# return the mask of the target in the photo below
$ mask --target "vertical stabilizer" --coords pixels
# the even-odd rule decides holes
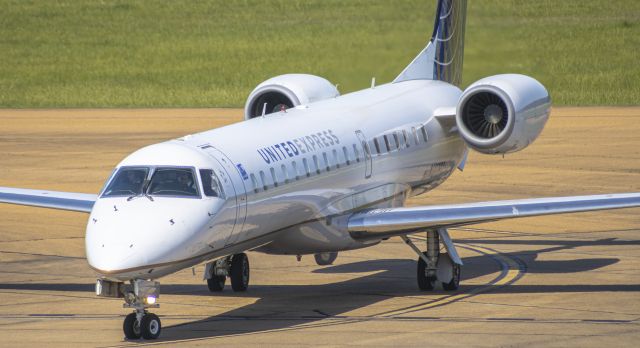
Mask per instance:
[[[438,0],[434,29],[431,39],[427,45],[393,82],[421,79],[440,80],[460,87],[462,79],[463,58],[464,50],[464,39],[466,20],[467,0]]]

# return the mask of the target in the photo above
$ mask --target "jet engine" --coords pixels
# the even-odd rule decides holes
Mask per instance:
[[[264,110],[265,114],[269,114],[300,105],[308,104],[320,100],[338,97],[339,95],[337,88],[326,79],[314,75],[304,74],[286,74],[271,78],[259,84],[250,94],[245,105],[245,121],[262,115]]]
[[[456,113],[456,122],[461,136],[470,148],[486,154],[503,154],[522,150],[535,140],[541,132],[549,116],[551,103],[550,97],[544,86],[536,80],[524,75],[507,74],[491,76],[482,79],[474,83],[463,92],[458,103]]]

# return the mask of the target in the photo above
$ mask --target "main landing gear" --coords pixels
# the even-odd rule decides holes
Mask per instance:
[[[460,282],[462,261],[459,256],[452,242],[446,229],[428,230],[426,240],[427,248],[427,252],[422,252],[408,237],[404,236],[402,238],[406,244],[410,246],[418,255],[417,276],[417,281],[419,289],[423,291],[429,291],[433,290],[438,282],[441,282],[444,290],[449,291],[457,290]],[[446,253],[441,253],[440,244],[441,238],[446,251]]]
[[[212,292],[219,292],[223,290],[227,277],[230,278],[233,291],[238,292],[246,291],[249,285],[250,271],[249,263],[247,255],[245,253],[241,253],[222,258],[212,262],[206,263],[205,268],[204,279],[207,280],[208,289]]]
[[[338,252],[321,252],[323,253],[318,253],[314,254],[314,258],[316,262],[317,265],[324,266],[333,264],[333,263],[336,259],[338,255]]]

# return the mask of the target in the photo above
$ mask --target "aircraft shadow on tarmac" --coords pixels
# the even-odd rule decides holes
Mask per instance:
[[[242,297],[259,298],[256,302],[205,319],[164,327],[160,341],[174,341],[250,334],[267,331],[287,331],[318,326],[335,325],[369,318],[377,314],[368,311],[366,317],[362,318],[352,312],[393,297],[430,295],[418,291],[415,279],[416,266],[414,260],[398,259],[382,259],[335,265],[316,269],[314,274],[367,273],[363,276],[340,282],[318,285],[251,285],[247,293],[232,293],[227,287],[226,291],[218,294],[210,294],[205,285],[183,284],[162,284],[162,293],[198,296]],[[501,253],[501,255],[520,260],[526,267],[525,273],[569,273],[593,271],[619,262],[619,258],[586,258],[558,261],[541,261],[537,258],[544,253],[564,251],[579,247],[600,246],[639,246],[640,241],[628,241],[611,238],[596,240],[532,240],[524,239],[512,240],[472,239],[455,241],[464,245],[517,245],[544,246],[540,249],[510,253]],[[490,288],[482,292],[517,293],[592,292],[631,292],[640,291],[640,284],[623,284],[519,285],[515,283],[500,286],[480,285]],[[479,255],[464,258],[463,281],[457,293],[468,293],[479,285],[465,285],[465,281],[494,273],[501,267],[490,257]],[[0,284],[0,289],[56,291],[93,291],[93,284]],[[433,297],[441,297],[452,293],[436,290]],[[333,320],[320,321],[328,318]]]

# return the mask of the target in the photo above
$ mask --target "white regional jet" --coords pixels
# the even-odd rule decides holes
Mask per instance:
[[[487,154],[504,154],[522,150],[537,138],[549,117],[551,101],[546,88],[532,77],[511,74],[486,77],[460,90],[467,0],[439,0],[434,31],[429,43],[393,82],[341,96],[333,84],[317,76],[297,74],[281,75],[259,84],[248,97],[243,122],[145,147],[129,155],[119,164],[98,195],[8,188],[0,187],[0,202],[85,212],[90,214],[85,237],[88,263],[97,273],[96,295],[124,298],[125,306],[134,310],[124,320],[123,328],[126,338],[157,339],[161,330],[160,318],[147,310],[158,306],[159,277],[205,262],[205,276],[210,291],[222,291],[227,277],[234,291],[246,291],[249,283],[249,264],[245,250],[286,255],[315,254],[318,264],[330,264],[340,251],[373,246],[390,237],[399,236],[418,254],[417,281],[420,290],[432,290],[438,281],[447,291],[459,288],[461,260],[446,228],[511,218],[640,206],[639,193],[516,200],[402,208],[408,198],[432,190],[465,164],[469,148]],[[426,252],[422,251],[405,236],[420,231],[427,231]],[[440,254],[441,243],[447,251]]]

